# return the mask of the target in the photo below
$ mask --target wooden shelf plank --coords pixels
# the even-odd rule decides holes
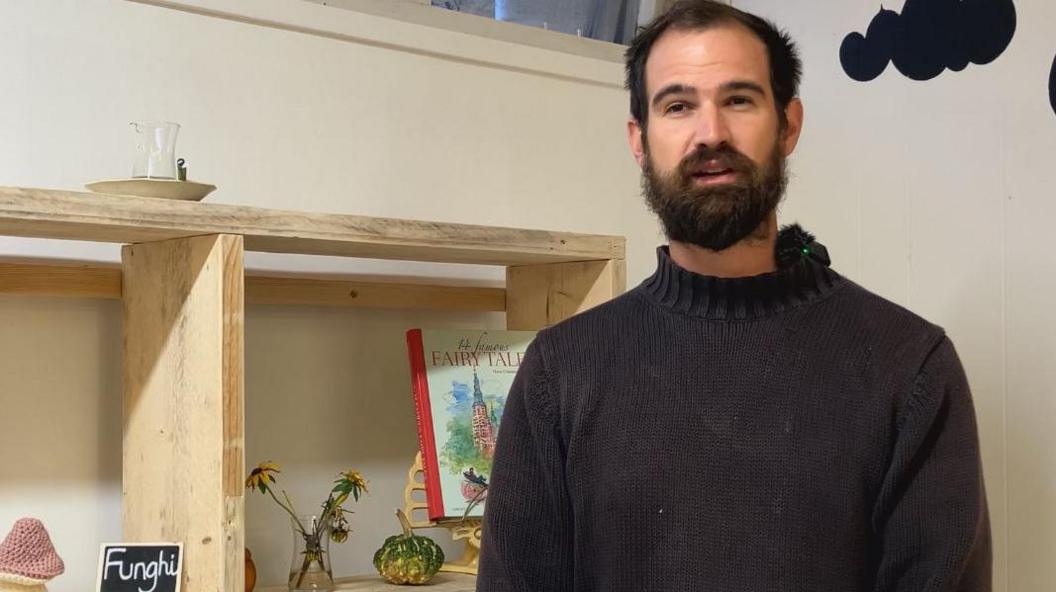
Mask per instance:
[[[86,298],[121,299],[121,271],[119,267],[88,263],[58,262],[43,260],[2,260],[0,264],[0,293],[9,294],[59,296]]]
[[[503,312],[506,307],[506,291],[502,288],[435,285],[378,281],[356,278],[320,278],[307,276],[267,275],[248,271],[245,280],[245,298],[247,304],[304,305],[383,309],[408,309],[477,312]],[[44,260],[0,260],[0,294],[36,295],[112,299],[121,299],[121,270],[117,267],[89,263],[59,262]]]
[[[441,572],[435,575],[425,586],[403,586],[386,583],[379,575],[366,575],[335,579],[335,590],[343,591],[350,590],[365,592],[395,592],[412,588],[423,588],[433,592],[473,592],[476,587],[476,576],[463,574]],[[288,588],[284,586],[278,587],[257,587],[255,592],[287,592]]]
[[[334,214],[288,211],[211,203],[202,203],[33,188],[0,187],[0,235],[124,243],[140,243],[211,234],[242,234],[246,250],[288,253],[496,265],[520,265],[624,258],[624,239],[619,237]]]
[[[498,288],[466,287],[359,281],[355,280],[331,280],[308,278],[250,276],[246,278],[246,296],[248,304],[310,305],[389,309],[423,309],[428,310],[498,312],[505,311],[506,289]]]

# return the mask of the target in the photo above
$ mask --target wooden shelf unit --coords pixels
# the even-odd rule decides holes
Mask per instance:
[[[0,293],[51,294],[121,299],[123,304],[123,539],[130,541],[182,541],[185,549],[184,588],[188,592],[243,589],[244,503],[244,307],[246,302],[505,311],[508,329],[538,330],[623,293],[625,286],[624,239],[619,237],[293,211],[30,188],[0,187],[0,235],[123,243],[121,268],[53,261],[0,262]],[[495,265],[506,267],[505,291],[472,287],[412,285],[338,279],[245,276],[242,256],[246,250],[386,259]]]

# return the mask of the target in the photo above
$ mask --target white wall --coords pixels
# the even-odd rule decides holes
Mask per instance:
[[[52,590],[89,590],[101,540],[121,541],[121,436],[120,303],[108,302],[0,296],[0,453],[4,458],[0,481],[0,537],[5,536],[15,520],[26,515],[39,518],[47,525],[60,556],[66,561],[67,571]]]
[[[1056,319],[1051,304],[1056,288],[1056,261],[1051,254],[1051,222],[1056,216],[1052,179],[1053,156],[1056,152],[1056,116],[1047,103],[1046,80],[1056,49],[1056,5],[1047,0],[1018,0],[1018,31],[1005,53],[989,66],[970,66],[960,73],[948,71],[928,82],[913,82],[890,66],[876,81],[855,83],[841,71],[838,54],[843,37],[853,31],[863,32],[880,6],[877,2],[735,0],[734,5],[766,16],[786,27],[803,49],[806,126],[793,166],[794,176],[784,217],[806,219],[832,250],[837,268],[869,287],[944,326],[952,337],[968,370],[979,418],[989,501],[995,541],[995,591],[1044,592],[1056,588],[1056,452],[1051,424],[1056,415],[1056,369],[1051,361],[1056,350]],[[886,9],[901,11],[902,1],[883,2]]]
[[[190,177],[219,185],[209,201],[283,208],[625,235],[629,238],[629,278],[634,283],[651,271],[658,234],[638,195],[638,174],[623,140],[626,102],[619,63],[508,44],[293,0],[206,0],[187,2],[201,11],[225,11],[322,30],[324,36],[116,0],[13,0],[0,3],[0,185],[79,189],[87,181],[129,175],[132,143],[128,120],[144,118],[168,119],[183,124],[176,150],[189,161]],[[402,332],[410,326],[503,326],[502,314],[454,315],[283,307],[250,307],[247,313],[246,367],[247,463],[273,459],[285,465],[279,481],[305,509],[320,504],[336,473],[354,465],[370,479],[371,493],[355,508],[350,543],[334,547],[335,569],[341,576],[370,571],[373,551],[398,528],[391,510],[402,503],[402,488],[417,445]],[[23,514],[44,519],[68,569],[50,588],[55,592],[83,592],[95,575],[98,542],[120,538],[120,307],[117,303],[8,296],[0,299],[0,448],[6,459],[0,472],[0,537]],[[472,283],[502,284],[500,268],[248,254],[249,267],[398,274],[402,276],[453,276]],[[264,584],[283,584],[288,566],[290,537],[285,515],[267,498],[247,495],[247,538]],[[117,260],[119,250],[113,245],[0,239],[0,254]]]

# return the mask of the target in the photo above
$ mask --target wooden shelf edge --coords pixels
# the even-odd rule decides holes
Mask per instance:
[[[271,275],[249,272],[245,279],[245,300],[247,304],[302,305],[381,309],[410,309],[476,312],[503,312],[506,308],[506,291],[502,288],[495,288],[387,282],[345,277],[339,278],[322,278],[305,276]],[[0,294],[9,294],[110,299],[121,299],[121,269],[117,266],[36,259],[32,260],[0,260]]]
[[[476,576],[444,572],[440,572],[427,584],[423,586],[404,586],[389,584],[376,574],[355,576],[344,578],[335,578],[335,590],[355,590],[369,592],[377,592],[405,590],[409,588],[421,588],[436,592],[471,592],[475,591]],[[254,589],[255,592],[287,592],[288,588],[284,586],[259,586]]]
[[[516,265],[618,259],[625,257],[624,237],[347,215],[281,210],[213,203],[203,203],[34,188],[0,187],[0,235],[121,243],[140,243],[211,234],[235,234],[243,236],[246,251],[251,251],[496,265]]]

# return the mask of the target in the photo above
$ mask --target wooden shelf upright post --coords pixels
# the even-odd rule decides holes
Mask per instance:
[[[506,318],[507,328],[513,330],[540,330],[624,293],[626,282],[625,261],[621,259],[602,260],[511,266],[507,268],[506,278],[507,299]]]
[[[241,235],[209,235],[124,246],[122,250],[124,345],[123,539],[142,542],[184,541],[183,590],[203,591],[243,591],[244,502],[242,481],[244,473],[243,348],[243,244]]]

